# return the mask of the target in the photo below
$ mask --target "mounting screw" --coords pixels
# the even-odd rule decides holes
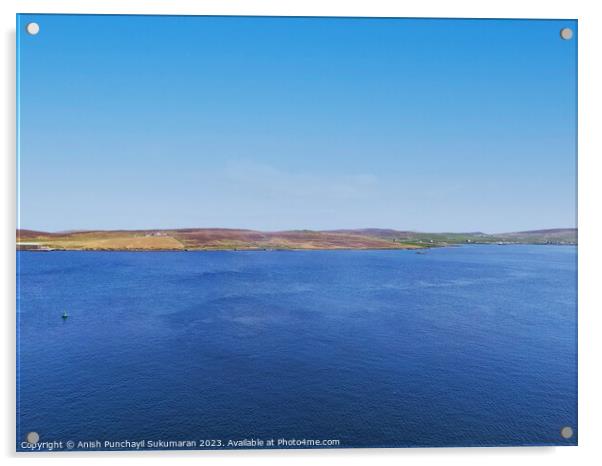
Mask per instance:
[[[573,430],[570,426],[566,426],[562,428],[560,433],[563,438],[566,439],[570,439],[573,435],[574,434]]]
[[[571,40],[573,36],[573,30],[570,28],[564,28],[560,30],[560,37],[564,40]]]
[[[40,29],[39,24],[35,22],[31,22],[26,25],[26,30],[28,34],[33,36],[38,34]]]

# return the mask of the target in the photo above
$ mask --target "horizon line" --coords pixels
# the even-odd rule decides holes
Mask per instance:
[[[236,227],[200,227],[184,227],[168,228],[164,227],[154,228],[113,228],[109,229],[101,228],[72,229],[51,231],[32,228],[16,228],[16,232],[23,231],[28,231],[41,233],[58,234],[83,233],[90,232],[134,232],[157,231],[208,230],[249,231],[264,233],[273,233],[298,231],[329,232],[378,230],[385,231],[408,232],[412,233],[449,234],[481,234],[490,235],[514,233],[541,232],[547,231],[570,230],[578,230],[578,227],[554,227],[516,230],[507,230],[490,233],[480,230],[460,230],[456,231],[448,230],[442,230],[434,231],[415,229],[402,229],[390,227],[364,227],[342,228],[317,229],[307,228],[271,229],[267,230],[250,228]]]

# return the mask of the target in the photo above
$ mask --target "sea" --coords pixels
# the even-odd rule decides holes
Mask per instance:
[[[553,245],[468,245],[419,251],[401,250],[118,252],[83,251],[17,252],[17,450],[300,448],[506,446],[577,445],[577,247]],[[38,433],[39,442],[26,441],[30,432]]]

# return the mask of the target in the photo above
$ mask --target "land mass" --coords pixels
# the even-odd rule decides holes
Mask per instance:
[[[348,249],[418,249],[465,244],[544,244],[573,245],[577,244],[577,228],[539,230],[494,234],[487,234],[479,232],[455,233],[429,233],[375,228],[319,231],[307,230],[299,230],[268,232],[240,229],[202,228],[185,229],[72,231],[54,233],[21,229],[17,231],[17,249],[42,251],[57,250],[157,251],[194,250],[325,250]]]

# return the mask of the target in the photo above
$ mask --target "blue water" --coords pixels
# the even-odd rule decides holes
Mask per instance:
[[[229,439],[257,438],[339,439],[341,447],[516,445],[572,445],[577,443],[576,248],[569,246],[482,246],[432,249],[423,255],[410,251],[118,252],[19,252],[17,448],[28,431],[39,431],[42,441],[56,440]],[[572,426],[576,436],[566,441],[558,434],[563,426]],[[64,321],[60,316],[65,309],[71,316]]]

